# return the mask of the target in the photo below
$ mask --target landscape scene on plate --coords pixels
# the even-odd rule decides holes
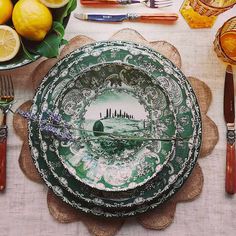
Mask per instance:
[[[98,137],[95,139],[100,140],[101,147],[105,149],[108,154],[113,154],[117,153],[121,154],[124,149],[132,149],[136,146],[140,146],[143,142],[137,137],[142,137],[146,134],[150,132],[150,125],[147,118],[147,113],[144,108],[139,102],[138,100],[131,95],[125,92],[121,91],[110,90],[106,90],[104,93],[96,98],[87,109],[87,111],[84,117],[84,121],[82,124],[84,130],[92,131],[94,132],[82,132],[82,136],[89,136]]]

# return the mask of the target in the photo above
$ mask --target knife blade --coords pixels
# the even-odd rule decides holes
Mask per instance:
[[[178,15],[174,13],[161,13],[141,14],[136,13],[120,14],[106,14],[86,13],[76,13],[75,12],[74,17],[81,20],[93,21],[104,22],[122,22],[126,20],[136,21],[143,22],[151,22],[155,23],[168,22],[173,22],[177,20],[178,19]]]
[[[228,65],[226,69],[225,79],[224,92],[224,116],[227,128],[227,140],[226,161],[226,171],[225,188],[226,192],[230,194],[234,194],[235,192],[236,180],[235,182],[236,175],[235,170],[236,172],[235,162],[236,164],[235,157],[235,113],[234,92],[234,88],[233,73],[231,65]]]

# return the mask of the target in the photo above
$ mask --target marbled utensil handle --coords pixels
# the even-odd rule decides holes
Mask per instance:
[[[227,146],[226,161],[226,171],[225,188],[227,193],[230,194],[234,194],[235,192],[235,172],[235,144],[229,144],[228,142]]]
[[[7,138],[7,133],[6,118],[6,114],[4,114],[2,123],[0,127],[0,191],[4,191],[6,186],[6,162]]]
[[[116,0],[80,0],[81,5],[93,7],[99,7],[114,6],[120,5],[120,2]]]
[[[105,7],[123,5],[128,5],[140,3],[143,2],[140,0],[80,0],[81,5],[92,7]]]
[[[148,14],[140,14],[140,15],[137,19],[137,21],[149,22],[158,23],[163,21],[164,23],[164,21],[169,22],[176,22],[174,21],[178,20],[178,15],[174,13],[152,13]]]

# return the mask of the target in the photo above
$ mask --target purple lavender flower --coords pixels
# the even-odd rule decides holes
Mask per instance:
[[[48,114],[50,119],[57,124],[60,124],[58,123],[63,122],[62,117],[60,114],[57,114],[50,111],[48,111],[47,114]]]
[[[67,122],[63,121],[61,115],[59,114],[54,113],[50,111],[44,112],[41,117],[41,119],[40,119],[34,114],[28,111],[24,111],[19,109],[16,112],[26,119],[34,122],[38,122],[39,126],[39,129],[43,132],[48,133],[46,134],[52,135],[60,140],[65,141],[75,141],[69,129],[70,126]]]
[[[65,128],[69,128],[70,126],[67,122],[63,120],[61,114],[58,114],[50,111],[46,111],[48,112],[45,112],[45,114],[48,118],[53,124],[63,126]]]
[[[69,129],[66,128],[62,126],[54,126],[53,124],[47,123],[40,123],[40,125],[39,127],[42,132],[45,132],[49,134],[50,135],[52,135],[62,141],[75,141],[75,140],[72,135]]]
[[[17,113],[26,119],[32,121],[36,121],[37,120],[37,116],[36,115],[31,113],[32,112],[27,111],[24,111],[20,109],[19,109],[15,112]]]
[[[75,140],[72,135],[70,131],[69,130],[64,128],[65,129],[62,129],[59,135],[59,139],[65,141],[75,141]]]

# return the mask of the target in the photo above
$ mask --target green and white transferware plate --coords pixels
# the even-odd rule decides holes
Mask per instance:
[[[98,65],[88,69],[79,76],[77,80],[71,83],[58,95],[53,112],[49,106],[45,106],[47,110],[61,115],[63,120],[73,127],[73,136],[77,141],[66,142],[55,139],[54,144],[58,155],[67,170],[79,181],[96,189],[110,191],[124,191],[142,185],[155,176],[163,167],[174,152],[175,144],[174,140],[176,136],[175,118],[173,112],[173,108],[163,90],[157,85],[143,72],[132,66],[121,64],[113,63],[108,65],[104,64]],[[42,139],[50,145],[49,139]]]
[[[92,195],[89,199],[89,194],[83,194],[83,190],[82,186],[78,186],[76,190],[80,189],[80,195],[81,199],[100,205],[110,206],[109,203],[113,206],[127,206],[136,204],[140,204],[144,201],[150,201],[155,198],[155,203],[149,206],[152,208],[162,203],[180,187],[189,174],[198,155],[201,138],[201,125],[199,117],[199,108],[191,88],[180,71],[168,62],[169,66],[173,67],[175,73],[178,72],[177,76],[173,76],[173,79],[179,78],[178,83],[181,88],[184,95],[183,100],[186,101],[186,97],[190,98],[190,104],[194,101],[195,105],[193,106],[192,113],[195,114],[193,119],[191,119],[191,124],[196,126],[193,133],[194,133],[195,139],[191,140],[195,143],[194,147],[186,153],[187,159],[182,159],[183,154],[189,144],[187,143],[186,147],[179,142],[175,158],[166,166],[160,174],[159,181],[153,181],[150,185],[146,184],[144,188],[140,191],[138,191],[139,195],[135,195],[132,199],[123,197],[122,201],[109,199],[107,203],[102,195],[96,198]],[[133,52],[144,51],[148,56],[142,60],[143,63],[153,70],[153,72],[157,72],[161,70],[160,63],[156,63],[157,59],[164,64],[166,59],[152,50],[141,46],[130,43],[116,42],[112,43],[110,41],[87,46],[71,54],[62,61],[58,63],[57,67],[52,70],[47,77],[55,78],[50,85],[46,77],[37,94],[38,101],[43,98],[46,93],[43,89],[45,88],[51,87],[53,92],[55,87],[51,85],[58,79],[57,78],[55,71],[59,71],[66,74],[63,70],[63,65],[66,71],[69,60],[75,60],[75,64],[76,64],[82,69],[88,67],[85,63],[81,68],[76,62],[77,62],[72,56],[77,57],[80,52],[82,55],[89,51],[91,56],[93,52],[97,52],[93,49],[97,46],[99,50],[104,47],[104,43],[107,47],[108,45],[119,53],[121,49],[126,49],[126,55],[120,54],[127,58],[132,56],[128,49],[131,48]],[[177,175],[174,170],[173,160],[174,160],[182,167],[187,165],[187,169],[181,170],[184,174],[178,178],[178,180],[173,186],[173,177]],[[44,169],[45,166],[42,159],[36,161],[36,165],[41,173],[48,172],[48,170]],[[177,119],[182,120],[187,113],[179,106],[177,109],[180,115]],[[135,210],[124,213],[123,211],[124,216],[132,215],[138,212]],[[71,181],[65,184],[65,181],[61,181],[68,191]],[[51,163],[50,168],[53,168],[57,170],[58,163]],[[51,176],[43,176],[48,185],[48,178],[52,180]],[[56,177],[62,180],[62,176],[66,178],[69,177],[65,174],[61,176]],[[69,72],[76,71],[73,67]],[[67,197],[68,200],[71,205],[70,197]],[[164,192],[169,189],[169,194]],[[112,216],[116,216],[120,214],[112,214]],[[106,216],[111,215],[104,212]],[[55,177],[58,174],[52,173]],[[61,196],[65,201],[65,196]],[[97,60],[100,60],[105,57],[102,57]],[[87,211],[83,207],[82,210]],[[170,68],[165,69],[170,71]],[[81,58],[77,59],[81,61]],[[76,192],[77,196],[79,192]],[[69,196],[69,192],[66,196]],[[116,45],[117,48],[113,47]]]
[[[64,88],[66,80],[67,82],[70,75],[67,75],[67,73],[62,72],[64,76],[62,76],[63,78],[61,81],[61,85],[60,83],[54,86],[52,86],[52,96],[49,100],[53,101],[53,105],[57,95],[61,93],[61,88]],[[171,96],[175,98],[175,104],[178,104],[179,102],[179,98],[181,94],[179,91],[181,91],[181,88],[175,88],[177,87],[175,83],[173,81],[167,89],[172,90]],[[81,63],[83,66],[84,58],[86,57],[83,57],[83,61],[81,61],[79,57],[76,57],[77,59],[74,64],[76,65],[73,67],[75,68],[71,68],[71,71],[73,71],[73,76],[75,76],[74,71],[78,69],[76,67],[80,67],[80,66]],[[190,130],[189,127],[191,128],[191,123],[192,122],[185,122],[185,130],[184,128],[185,134],[182,130],[181,132],[185,135],[185,138],[187,137],[186,131],[191,132],[191,129]],[[122,55],[125,59],[126,58],[131,55],[130,54],[130,52],[128,55],[123,52],[122,51]],[[63,184],[66,184],[67,180],[66,181],[63,177],[59,179],[61,179]],[[94,51],[92,52],[94,55],[98,55],[97,54],[94,49]],[[180,164],[180,158],[178,158],[178,162],[177,165],[179,165]],[[48,107],[48,103],[46,102],[44,106]],[[77,60],[80,61],[80,65],[76,62]],[[173,172],[175,172],[174,169],[175,168],[172,168]],[[112,51],[117,50],[113,48]],[[71,179],[67,182],[70,182],[71,184]],[[183,104],[179,104],[183,107]],[[185,112],[183,108],[182,109],[182,111]],[[186,113],[184,116],[188,116]],[[55,162],[55,158],[53,161],[51,160],[53,162]],[[55,165],[58,167],[59,164]],[[191,119],[191,116],[188,118]],[[186,160],[185,158],[185,162],[186,164]],[[73,189],[73,185],[72,183],[72,187]],[[78,186],[78,188],[82,186]],[[119,52],[119,50],[116,51]],[[184,157],[184,155],[181,156]],[[184,160],[184,158],[181,159]],[[71,189],[69,188],[68,188],[69,190]]]

